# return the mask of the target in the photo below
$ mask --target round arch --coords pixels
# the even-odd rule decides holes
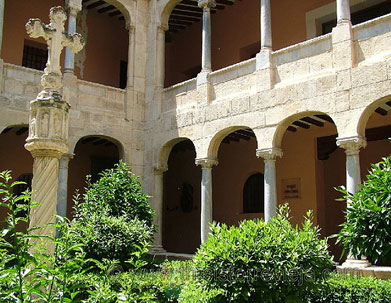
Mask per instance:
[[[88,134],[90,135],[85,135],[81,137],[69,144],[69,149],[71,153],[74,153],[76,148],[77,144],[83,140],[90,138],[98,138],[106,140],[112,143],[117,147],[120,159],[124,159],[124,155],[125,155],[124,151],[124,147],[122,143],[117,139],[110,136],[103,135],[99,134]]]
[[[305,117],[317,115],[323,115],[328,117],[332,119],[332,117],[328,114],[323,112],[315,111],[303,111],[305,112],[300,112],[292,115],[279,122],[276,127],[275,130],[273,137],[273,147],[281,148],[282,142],[284,135],[288,128],[292,123]],[[336,124],[337,134],[338,132],[339,134],[337,125]]]
[[[251,127],[245,126],[231,126],[219,131],[214,135],[212,137],[208,145],[208,150],[207,154],[209,158],[215,158],[217,159],[219,148],[221,143],[226,136],[236,131],[241,130],[250,129],[253,131]],[[256,136],[255,138],[258,143],[258,139]]]
[[[167,168],[168,164],[168,160],[173,147],[177,144],[184,141],[188,140],[191,141],[195,149],[197,155],[197,150],[194,143],[190,138],[184,137],[178,137],[168,141],[162,146],[158,155],[157,166]]]
[[[125,19],[126,24],[127,28],[133,21],[135,19],[134,16],[133,8],[129,8],[126,4],[122,3],[126,1],[120,0],[103,0],[107,3],[114,6],[115,7],[121,12]]]
[[[160,24],[163,26],[168,26],[168,20],[172,11],[177,4],[181,2],[181,0],[163,0],[159,3],[158,10],[158,15],[160,19]]]
[[[360,115],[359,115],[357,123],[357,132],[359,136],[365,137],[365,131],[367,124],[368,121],[370,117],[375,111],[378,108],[382,105],[389,101],[391,101],[391,96],[386,96],[378,99],[374,101],[364,108]]]

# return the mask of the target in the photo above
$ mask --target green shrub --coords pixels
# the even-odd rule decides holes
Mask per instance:
[[[312,226],[312,216],[310,212],[300,229],[291,225],[289,221],[289,212],[287,206],[282,206],[279,211],[278,215],[267,224],[260,220],[240,222],[239,227],[229,227],[217,224],[212,226],[212,233],[207,241],[198,251],[195,257],[195,267],[197,276],[207,284],[208,289],[221,290],[226,291],[216,296],[213,302],[296,302],[307,290],[312,288],[332,266],[332,260],[328,253],[326,239],[320,241],[318,229]]]
[[[305,302],[328,303],[381,303],[390,302],[391,294],[391,280],[385,281],[367,277],[355,277],[335,274],[328,279],[324,281],[316,291],[309,292],[306,298]]]
[[[0,193],[2,200],[0,204],[7,212],[5,220],[0,223],[0,270],[0,301],[5,303],[18,302],[73,302],[81,290],[85,289],[87,285],[71,283],[74,279],[84,275],[85,254],[82,245],[72,245],[70,239],[76,237],[70,233],[66,220],[58,217],[59,223],[53,225],[62,236],[61,241],[48,236],[37,235],[38,227],[31,227],[19,232],[20,223],[28,224],[31,209],[39,204],[30,201],[31,193],[27,191],[18,196],[14,195],[12,189],[19,184],[26,184],[22,182],[12,182],[10,171],[0,172]],[[39,248],[43,244],[43,248],[53,245],[55,253],[49,253],[45,250]]]
[[[338,240],[350,254],[358,258],[365,255],[372,263],[383,264],[391,263],[391,161],[390,157],[382,159],[384,160],[373,165],[367,176],[367,180],[360,186],[360,190],[353,195],[349,193],[343,188],[339,188],[345,195],[345,199],[349,200],[346,212],[346,221],[342,224],[342,228],[338,236]]]
[[[121,161],[115,168],[104,171],[101,175],[100,179],[95,183],[88,185],[87,189],[82,201],[76,201],[75,212],[75,217],[71,224],[71,229],[77,234],[79,239],[83,239],[87,256],[101,261],[104,259],[115,260],[119,260],[122,267],[128,267],[128,261],[137,262],[137,259],[147,252],[154,233],[153,218],[154,213],[148,202],[148,196],[142,192],[141,184],[125,163]]]

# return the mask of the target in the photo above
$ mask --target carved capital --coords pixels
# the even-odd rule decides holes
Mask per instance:
[[[166,32],[169,28],[170,27],[166,24],[161,24],[157,26],[158,30],[159,31]]]
[[[204,9],[209,8],[209,9],[212,8],[216,7],[216,1],[214,0],[198,0],[198,5],[199,7]]]
[[[354,137],[338,138],[337,139],[337,145],[345,150],[346,155],[358,155],[361,148],[365,148],[367,144],[366,138],[364,138],[360,136],[352,136]]]
[[[135,31],[135,25],[133,24],[129,24],[131,23],[125,25],[127,26],[125,27],[127,31],[128,29],[129,33],[134,33]]]
[[[161,175],[168,170],[168,169],[167,165],[162,165],[160,166],[155,166],[154,169],[154,174],[157,175]]]
[[[69,10],[70,14],[74,14],[75,15],[82,10],[82,1],[80,0],[67,0],[66,3],[66,8]]]
[[[256,152],[256,156],[259,158],[263,158],[265,160],[271,160],[275,161],[277,157],[280,157],[280,159],[283,155],[282,149],[273,147],[273,148],[258,149]]]
[[[201,169],[211,169],[212,167],[213,166],[218,165],[218,160],[215,158],[200,158],[195,160],[195,163],[198,167],[199,165],[203,168]]]

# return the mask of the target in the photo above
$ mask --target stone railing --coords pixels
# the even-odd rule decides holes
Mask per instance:
[[[20,111],[29,111],[29,101],[33,100],[37,95],[41,89],[40,82],[42,71],[40,71],[12,64],[4,63],[3,68],[3,81],[1,91],[3,95],[9,100],[8,108],[14,108]]]
[[[197,86],[196,82],[198,81],[194,78],[177,84],[163,90],[162,112],[166,112],[177,109],[179,107],[183,107],[190,104],[194,103],[194,105],[197,101],[196,90]]]
[[[390,46],[391,44],[391,14],[389,14],[384,16],[359,24],[353,27],[353,31],[355,42],[355,49],[356,61],[358,64],[370,58],[380,58],[387,54],[391,52]]]
[[[87,109],[93,111],[98,111],[123,112],[124,108],[125,94],[125,90],[95,83],[82,80],[78,80],[78,106],[82,109]]]
[[[224,68],[210,73],[210,80],[213,86],[213,99],[216,100],[224,99],[227,96],[248,94],[250,92],[256,90],[256,79],[253,74],[256,69],[256,62],[255,58],[253,59],[247,60]]]
[[[21,111],[29,112],[29,102],[36,98],[41,88],[40,80],[43,73],[42,71],[32,69],[7,63],[3,64],[3,82],[1,90],[3,96],[7,98],[8,104],[3,106]],[[82,80],[78,80],[77,95],[77,104],[72,104],[82,110],[97,111],[124,112],[125,90],[103,85]]]
[[[315,74],[324,73],[333,70],[332,45],[332,38],[331,33],[323,36],[319,37],[276,51],[272,53],[273,59],[273,63],[276,69],[275,77],[276,84],[282,82],[288,82],[292,80],[299,80]]]

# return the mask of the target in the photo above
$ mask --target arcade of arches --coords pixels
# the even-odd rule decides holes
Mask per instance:
[[[342,195],[333,188],[346,184],[345,167],[346,156],[343,148],[339,148],[336,143],[337,131],[333,121],[329,116],[319,113],[317,114],[296,116],[284,133],[281,144],[283,156],[276,161],[276,183],[278,204],[288,202],[291,209],[291,220],[293,224],[300,224],[309,208],[314,211],[315,223],[320,225],[322,236],[329,236],[339,231],[339,226],[344,220],[345,202],[335,200]],[[172,149],[168,161],[168,169],[164,174],[163,246],[167,251],[181,253],[194,253],[200,244],[201,200],[201,168],[195,165],[196,154],[193,144],[189,139],[176,144]],[[220,144],[218,155],[218,164],[212,168],[212,197],[213,221],[233,225],[245,219],[264,218],[264,197],[259,195],[259,190],[263,191],[263,186],[256,188],[254,195],[258,197],[259,212],[246,212],[244,191],[247,180],[255,174],[263,175],[265,171],[264,160],[256,158],[257,140],[251,129],[239,129],[226,136]],[[364,181],[371,164],[390,154],[391,148],[389,138],[391,134],[390,106],[385,103],[369,117],[366,128],[367,147],[360,150],[361,177]],[[337,261],[342,249],[330,241],[330,249]],[[187,203],[192,207],[186,208]]]

